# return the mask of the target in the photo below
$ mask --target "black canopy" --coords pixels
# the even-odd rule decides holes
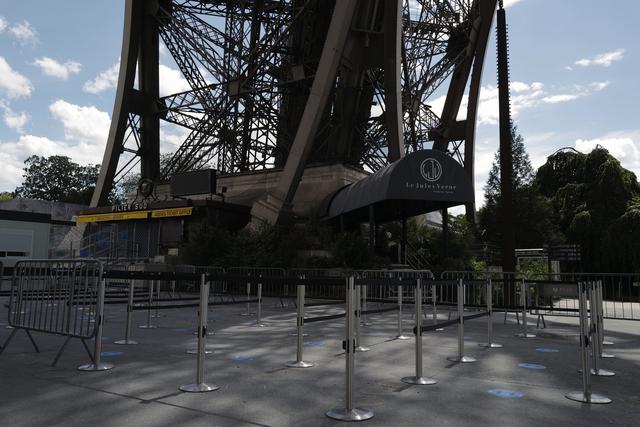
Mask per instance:
[[[463,204],[472,203],[474,199],[472,182],[461,165],[445,153],[437,150],[421,150],[410,154],[367,177],[357,182],[342,188],[329,197],[322,206],[325,219],[329,219],[344,215],[354,220],[365,221],[369,218],[369,206],[374,206],[376,222],[388,221],[417,215]]]

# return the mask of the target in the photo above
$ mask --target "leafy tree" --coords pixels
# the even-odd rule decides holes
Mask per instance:
[[[513,182],[514,217],[516,234],[515,239],[516,247],[522,248],[533,247],[539,247],[545,244],[561,242],[563,238],[557,227],[551,202],[534,187],[535,174],[524,144],[524,139],[518,132],[516,126],[512,124]],[[478,213],[481,238],[484,242],[500,246],[503,238],[503,227],[501,217],[500,163],[499,150],[495,156],[485,189],[485,205]]]
[[[25,160],[24,179],[23,184],[15,190],[16,197],[84,204],[89,204],[96,182],[99,169],[99,165],[91,165],[83,166],[75,163],[67,156],[53,156],[47,157],[31,156]]]
[[[0,192],[0,201],[12,200],[14,197],[12,193],[8,192]]]

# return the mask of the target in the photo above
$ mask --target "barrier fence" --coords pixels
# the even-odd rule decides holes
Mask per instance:
[[[9,298],[9,323],[14,329],[1,349],[0,354],[19,330],[24,330],[38,352],[31,331],[62,335],[67,338],[53,361],[54,366],[71,337],[80,339],[92,360],[91,364],[80,366],[80,370],[106,370],[114,366],[100,361],[105,300],[112,298],[116,301],[126,295],[127,327],[123,344],[132,344],[130,336],[132,311],[146,310],[148,326],[152,310],[198,307],[198,341],[195,383],[180,387],[182,391],[197,392],[217,390],[218,386],[205,382],[204,362],[208,306],[246,304],[248,314],[255,303],[257,326],[261,325],[262,291],[289,298],[289,285],[296,288],[297,324],[296,360],[286,364],[290,367],[303,368],[312,367],[314,363],[303,360],[303,324],[345,318],[345,407],[327,412],[328,417],[344,420],[364,420],[373,416],[373,412],[353,405],[353,389],[356,352],[368,350],[361,339],[360,330],[366,315],[398,311],[398,337],[403,336],[402,312],[403,302],[414,303],[415,375],[403,378],[404,382],[423,385],[436,384],[435,380],[424,376],[422,362],[423,357],[422,334],[457,324],[458,354],[449,360],[460,363],[475,362],[474,358],[465,354],[464,323],[487,316],[487,348],[500,348],[493,342],[492,315],[495,307],[494,300],[500,301],[504,310],[518,310],[522,318],[522,337],[527,339],[527,314],[533,310],[543,310],[538,298],[549,295],[556,298],[576,301],[575,309],[579,316],[580,355],[583,391],[566,394],[567,398],[587,403],[607,403],[612,400],[591,391],[591,376],[610,376],[615,374],[599,366],[605,357],[604,323],[607,291],[605,281],[574,276],[545,277],[532,280],[513,273],[469,272],[446,272],[437,281],[429,271],[388,270],[380,271],[284,270],[280,269],[243,267],[224,270],[217,268],[128,266],[103,271],[102,263],[94,260],[23,261],[16,264]],[[344,313],[305,318],[305,307],[334,305],[342,295],[345,306]],[[197,283],[199,302],[191,303],[192,298],[175,297],[176,283]],[[435,313],[436,304],[456,305],[457,318],[439,321]],[[422,324],[423,304],[429,297],[434,309],[434,323],[426,326]],[[212,284],[223,296],[246,290],[246,298],[215,301],[215,291],[211,292]],[[306,303],[307,289],[316,299],[327,298],[324,302]],[[87,339],[95,339],[93,355],[86,344]],[[163,285],[172,298],[160,298]],[[144,304],[135,305],[136,295],[143,297]],[[377,303],[377,308],[367,308],[366,301]],[[136,294],[136,287],[147,291]]]

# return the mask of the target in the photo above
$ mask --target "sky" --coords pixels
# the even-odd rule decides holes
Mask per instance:
[[[633,0],[606,2],[595,0],[506,0],[509,36],[512,114],[535,169],[550,155],[562,147],[572,147],[587,153],[598,144],[607,148],[623,165],[640,176],[640,82],[638,78],[640,29],[636,22],[640,12],[640,2]],[[12,191],[22,182],[23,161],[31,155],[67,155],[80,164],[101,163],[114,102],[123,24],[124,0],[66,0],[62,2],[0,0],[0,177],[0,191]],[[494,32],[487,51],[476,134],[476,198],[479,205],[483,203],[483,188],[498,145],[498,102]],[[186,90],[188,86],[167,54],[161,52],[161,93],[168,94]],[[445,99],[436,93],[431,104],[436,112]],[[167,134],[167,145],[180,143],[180,134]]]

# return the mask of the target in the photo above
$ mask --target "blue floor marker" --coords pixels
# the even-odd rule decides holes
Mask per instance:
[[[546,366],[538,364],[528,363],[520,363],[518,366],[522,368],[537,370],[541,370],[546,369]]]
[[[488,393],[496,397],[512,399],[516,399],[524,397],[524,393],[518,391],[502,389],[490,389],[492,390],[488,390]]]
[[[365,335],[370,336],[387,336],[391,334],[387,333],[386,333],[378,331],[373,331],[365,333]]]
[[[536,351],[546,353],[558,353],[559,351],[558,349],[550,348],[536,348]]]
[[[108,357],[119,356],[124,354],[124,352],[118,351],[103,351],[99,354],[103,357]]]
[[[311,347],[320,347],[324,346],[324,342],[322,341],[307,341],[309,342],[304,342],[304,346]]]
[[[256,360],[256,356],[248,355],[237,355],[235,356],[231,356],[231,360],[242,362],[249,361],[254,361]]]

